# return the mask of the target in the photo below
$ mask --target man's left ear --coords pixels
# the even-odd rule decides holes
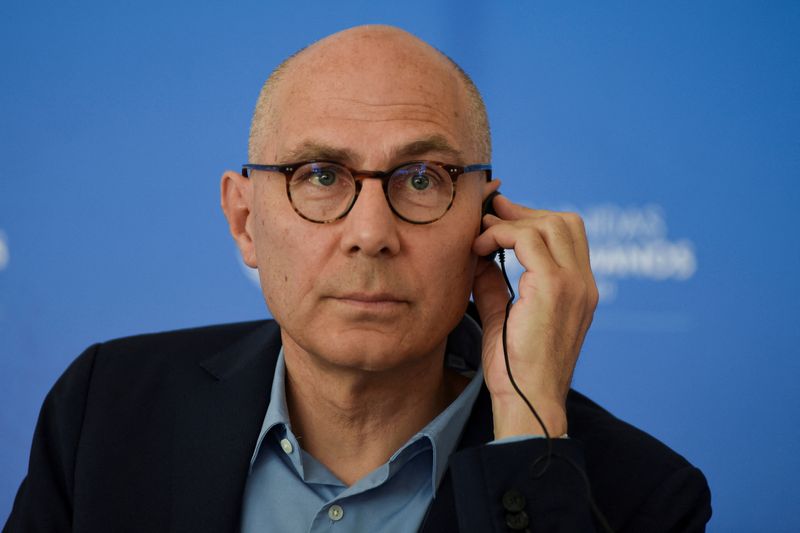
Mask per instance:
[[[252,182],[239,173],[227,170],[221,177],[221,205],[229,225],[229,229],[240,251],[244,263],[253,268],[257,268],[255,249],[251,231],[252,219],[252,203],[253,199],[252,188]]]
[[[490,181],[483,183],[482,198],[484,201],[493,193],[498,190],[501,184],[500,179],[493,179]]]

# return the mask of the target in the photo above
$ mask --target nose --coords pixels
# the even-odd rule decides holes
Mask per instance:
[[[363,253],[368,256],[391,256],[397,254],[400,248],[400,242],[397,225],[399,221],[392,211],[388,203],[380,179],[363,179],[361,190],[357,199],[351,210],[343,220],[343,234],[341,240],[341,248],[344,253],[349,254]]]

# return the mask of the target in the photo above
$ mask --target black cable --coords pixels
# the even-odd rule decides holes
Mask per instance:
[[[583,481],[592,513],[606,533],[615,533],[597,505],[593,497],[588,477],[581,467],[568,457],[553,453],[552,439],[546,426],[537,411],[517,384],[511,371],[507,346],[507,326],[511,308],[516,295],[506,271],[505,262],[505,250],[501,248],[497,252],[498,259],[505,282],[510,295],[506,305],[502,333],[502,345],[505,364],[508,376],[513,388],[527,406],[537,421],[543,429],[547,445],[546,455],[537,457],[532,464],[533,478],[539,478],[546,472],[550,465],[553,457],[564,460],[574,469],[578,472]],[[544,459],[544,464],[537,474],[536,465]]]
[[[552,454],[552,441],[548,430],[546,426],[538,413],[526,396],[516,383],[511,371],[507,346],[507,325],[511,307],[516,296],[511,283],[508,277],[505,266],[505,250],[501,248],[498,252],[498,258],[501,268],[502,273],[510,295],[505,308],[505,314],[502,331],[502,344],[505,364],[508,376],[513,388],[530,410],[544,431],[547,447],[546,461],[540,472],[534,475],[535,478],[541,477],[549,467]]]

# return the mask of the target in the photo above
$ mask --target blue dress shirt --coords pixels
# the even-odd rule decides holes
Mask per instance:
[[[480,361],[480,353],[465,359],[449,352],[446,359],[447,366],[461,373],[472,372],[472,379],[457,399],[391,456],[390,460],[350,486],[343,483],[321,463],[302,449],[291,428],[285,397],[285,366],[283,350],[280,351],[267,411],[251,462],[251,470],[245,487],[241,527],[242,533],[271,532],[388,532],[417,531],[422,522],[466,423],[483,381],[482,369],[468,369],[466,363],[468,359]],[[460,343],[460,349],[480,350],[480,344]],[[472,323],[479,337],[479,327]]]

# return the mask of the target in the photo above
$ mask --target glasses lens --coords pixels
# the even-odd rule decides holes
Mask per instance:
[[[347,210],[355,195],[355,182],[349,171],[342,166],[331,163],[309,163],[298,168],[294,173],[289,183],[289,193],[292,204],[306,218],[319,222],[324,222],[336,219]]]
[[[446,170],[436,165],[424,163],[412,163],[396,170],[392,175],[388,184],[388,192],[389,200],[396,212],[406,219],[413,222],[431,222],[443,216],[452,202],[454,189],[452,180]]]

